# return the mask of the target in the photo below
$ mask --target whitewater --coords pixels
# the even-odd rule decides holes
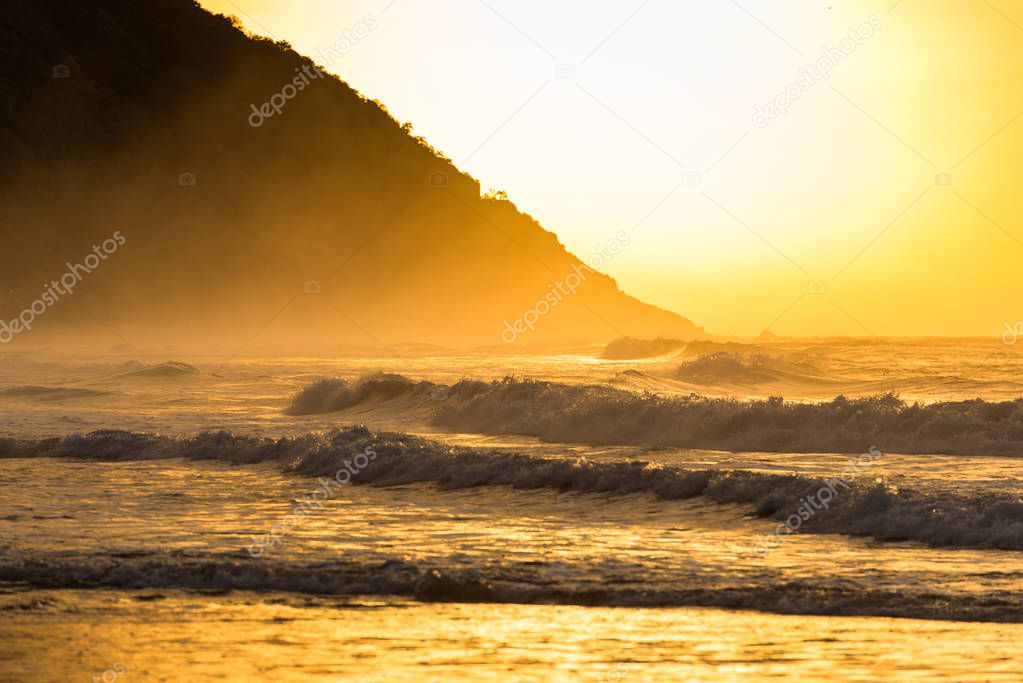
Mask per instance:
[[[120,663],[131,680],[176,680],[182,674],[239,676],[226,662],[243,660],[253,680],[359,679],[494,680],[513,665],[522,680],[756,680],[827,675],[839,661],[850,679],[902,672],[916,680],[1019,681],[1023,607],[1023,419],[1016,350],[996,340],[780,340],[758,345],[659,341],[531,355],[354,355],[339,359],[260,359],[79,357],[6,354],[0,384],[0,629],[8,661],[33,661],[11,680],[60,680]],[[86,633],[42,658],[41,636]],[[195,660],[195,637],[225,653],[224,661]],[[224,623],[197,636],[192,624]],[[330,650],[326,633],[350,644]]]

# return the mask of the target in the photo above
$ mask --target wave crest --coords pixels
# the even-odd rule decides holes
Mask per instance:
[[[511,562],[482,566],[413,564],[401,559],[367,562],[345,558],[318,563],[247,557],[246,553],[207,555],[143,552],[131,557],[46,555],[34,557],[5,557],[0,560],[0,580],[47,588],[178,589],[205,591],[242,590],[265,593],[295,593],[318,596],[394,595],[425,601],[649,607],[717,607],[799,614],[886,616],[1018,623],[1023,617],[1019,596],[1008,594],[969,596],[922,589],[913,591],[874,589],[817,581],[790,581],[778,586],[766,581],[737,586],[709,586],[697,577],[683,576],[665,587],[652,588],[609,583],[596,586],[565,578],[587,574],[588,566],[561,566],[556,575],[538,575],[534,566]],[[38,611],[60,608],[51,602],[40,601],[16,607]]]
[[[329,378],[317,381],[295,395],[287,412],[292,415],[304,415],[335,412],[368,402],[380,402],[408,395],[425,394],[437,385],[427,382],[416,382],[402,375],[386,373],[378,373],[360,379],[354,383],[338,378]]]
[[[851,399],[842,396],[821,403],[789,403],[778,397],[749,401],[688,395],[639,393],[602,386],[572,385],[508,378],[494,382],[462,381],[451,387],[448,398],[436,409],[433,424],[461,432],[531,436],[554,442],[768,452],[808,452],[859,453],[868,442],[883,446],[886,451],[919,454],[975,455],[980,454],[1015,455],[1023,453],[1023,399],[991,403],[979,399],[929,404],[906,403],[893,394]]]
[[[176,361],[170,361],[162,363],[146,365],[136,362],[124,363],[123,370],[108,378],[112,380],[177,379],[184,377],[193,377],[201,375],[200,369],[187,363]]]
[[[814,382],[827,382],[826,378],[820,376],[818,368],[808,362],[792,362],[762,354],[744,355],[726,352],[717,352],[696,358],[681,365],[676,372],[676,377],[691,383],[703,385],[757,385],[775,382],[789,382],[802,384]]]
[[[349,478],[353,483],[389,486],[428,482],[450,489],[489,486],[619,494],[647,492],[669,501],[702,496],[719,503],[747,505],[757,516],[781,521],[791,516],[810,497],[835,483],[825,478],[712,469],[690,470],[637,460],[597,462],[585,459],[546,458],[488,449],[457,447],[402,433],[375,433],[360,426],[333,432],[275,439],[239,436],[224,432],[203,433],[187,439],[109,430],[40,441],[0,440],[0,457],[63,456],[103,458],[109,460],[168,458],[217,459],[236,463],[277,462],[284,470],[316,477],[331,477],[357,463],[357,472]],[[1023,500],[1007,494],[934,494],[906,488],[894,489],[882,483],[861,484],[853,481],[836,494],[831,502],[799,527],[800,532],[837,533],[868,536],[887,541],[915,540],[933,545],[1023,550]]]

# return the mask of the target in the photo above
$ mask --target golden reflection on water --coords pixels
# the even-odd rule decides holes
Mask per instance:
[[[10,681],[85,681],[120,662],[126,671],[117,681],[229,680],[234,681],[396,681],[708,681],[827,680],[1019,682],[1021,626],[873,618],[793,616],[701,609],[643,609],[532,605],[430,604],[368,599],[348,602],[326,598],[235,594],[210,596],[172,591],[134,591],[122,592],[67,590],[0,594],[0,607],[19,610],[19,620],[0,619],[0,668]]]
[[[371,564],[397,559],[442,570],[484,569],[542,584],[551,581],[579,590],[630,588],[718,588],[799,582],[908,592],[925,587],[979,600],[1019,591],[1019,559],[1010,552],[930,548],[915,544],[877,544],[866,539],[799,533],[764,557],[750,552],[756,537],[773,529],[775,522],[748,517],[749,510],[740,506],[720,506],[701,499],[665,502],[646,495],[558,494],[550,489],[514,490],[498,486],[441,492],[429,484],[403,487],[347,486],[286,535],[265,560],[327,562],[343,557]],[[32,459],[0,461],[0,508],[14,514],[3,539],[22,552],[83,556],[91,563],[113,552],[201,553],[213,556],[243,552],[254,535],[266,534],[316,483],[307,477],[284,476],[267,465],[237,467],[213,461],[148,461],[119,463]]]
[[[1021,681],[1021,625],[868,618],[787,616],[706,609],[602,608],[548,605],[424,604],[391,599],[346,599],[276,593],[191,593],[158,587],[140,591],[28,590],[0,586],[0,681],[90,680],[123,665],[115,680],[394,681],[654,681],[802,680]],[[552,489],[439,491],[426,485],[394,488],[350,487],[289,535],[273,560],[314,563],[347,556],[370,564],[398,557],[426,568],[481,568],[505,574],[511,564],[544,566],[537,579],[581,589],[628,587],[701,589],[723,592],[750,586],[771,590],[802,583],[894,595],[923,590],[940,602],[953,598],[1011,607],[1021,590],[1017,553],[929,548],[829,535],[797,535],[764,558],[749,558],[750,541],[773,526],[741,509],[700,500],[670,503],[642,495],[560,494]],[[6,520],[0,546],[42,555],[81,555],[84,563],[139,551],[215,555],[242,552],[253,533],[265,532],[313,487],[310,479],[282,476],[272,467],[169,461],[138,463],[12,461],[0,464],[0,501]],[[361,375],[366,369],[395,370],[392,360],[372,362],[254,363],[232,369],[230,378],[207,374],[168,394],[167,386],[107,383],[114,392],[100,403],[21,406],[9,414],[12,431],[47,435],[68,430],[65,415],[73,412],[75,428],[109,427],[184,432],[223,427],[246,433],[277,434],[335,427],[356,418],[333,415],[296,418],[283,414],[289,396],[316,375]],[[1016,462],[1006,458],[955,458],[902,456],[878,464],[877,475],[936,490],[1022,491]],[[729,467],[778,472],[831,473],[848,458],[823,454],[733,454],[677,450],[642,453],[644,458],[687,467]],[[511,362],[501,358],[473,370],[477,376],[498,377],[511,372],[591,383],[617,382],[628,365],[558,358]],[[523,451],[560,457],[621,458],[634,452],[537,443],[516,437],[443,436],[452,442],[492,446],[514,444]],[[854,376],[892,360],[892,349],[874,349],[831,359],[840,374]],[[424,359],[403,372],[447,382],[459,380],[466,366],[458,359]],[[992,370],[982,390],[993,397],[1019,391],[1004,369]],[[420,414],[358,415],[385,424],[423,426]],[[49,380],[10,377],[13,383],[60,383],[57,367]],[[918,381],[911,361],[900,369],[907,387]],[[817,591],[812,611],[827,597]],[[674,387],[658,380],[653,390]]]

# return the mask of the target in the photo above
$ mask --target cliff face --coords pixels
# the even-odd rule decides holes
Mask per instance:
[[[50,289],[55,301],[16,342],[30,347],[74,330],[84,338],[114,333],[130,342],[193,345],[216,339],[226,349],[252,338],[251,349],[280,351],[420,341],[455,346],[602,341],[624,336],[692,338],[702,333],[689,320],[624,295],[615,284],[568,253],[553,235],[506,200],[481,198],[478,183],[389,116],[383,106],[367,100],[284,45],[246,36],[226,18],[209,14],[189,0],[17,0],[0,7],[0,241],[0,290],[5,295],[0,318],[11,320],[117,230],[124,242],[76,281],[73,295]]]

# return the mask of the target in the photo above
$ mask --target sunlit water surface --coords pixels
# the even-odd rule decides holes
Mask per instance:
[[[86,680],[116,673],[117,680],[476,680],[480,681],[807,680],[1020,681],[1022,629],[1018,623],[1023,602],[1023,563],[1018,552],[938,548],[833,535],[795,534],[765,556],[752,552],[754,541],[776,526],[740,506],[720,506],[706,500],[662,501],[646,494],[614,495],[484,487],[444,491],[431,484],[395,487],[345,486],[258,558],[248,550],[316,486],[312,479],[282,474],[270,464],[243,466],[204,461],[107,462],[11,458],[0,464],[0,654],[0,679],[17,681]],[[850,456],[827,454],[772,454],[547,444],[523,437],[441,433],[416,411],[294,417],[284,413],[291,396],[314,379],[387,371],[448,384],[464,377],[499,378],[509,374],[641,390],[749,397],[779,393],[802,400],[894,390],[919,401],[1019,396],[1017,351],[996,343],[941,342],[922,350],[901,344],[791,344],[779,350],[816,368],[810,382],[785,386],[698,386],[673,377],[679,360],[607,362],[586,353],[538,358],[474,357],[248,360],[188,359],[196,372],[143,374],[122,359],[1,358],[0,411],[5,436],[36,438],[111,428],[187,435],[214,428],[269,437],[331,429],[354,422],[433,436],[458,445],[502,447],[546,457],[610,460],[637,458],[670,465],[832,476],[846,468]],[[1017,458],[886,455],[863,476],[938,493],[1023,494],[1023,471]],[[433,572],[474,576],[499,588],[500,602],[465,604],[401,581]],[[693,606],[611,607],[648,601],[650,605],[695,601]]]

